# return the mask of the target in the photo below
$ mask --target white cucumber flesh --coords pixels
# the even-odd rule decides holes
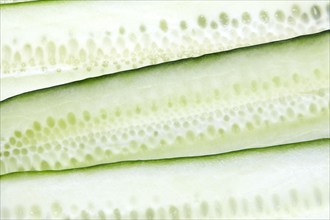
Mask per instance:
[[[96,219],[129,220],[139,219],[143,220],[166,219],[180,220],[195,219],[241,219],[329,219],[329,190],[330,156],[329,139],[262,149],[257,149],[212,156],[169,160],[132,162],[98,166],[91,168],[57,172],[18,173],[1,176],[1,219]]]
[[[38,0],[0,0],[0,5],[5,4],[11,4],[22,3],[36,1]]]
[[[0,156],[1,174],[20,171],[43,170],[56,170],[89,166],[105,163],[129,160],[156,159],[215,154],[243,149],[284,144],[329,137],[329,44],[329,32],[248,48],[181,61],[110,75],[44,90],[28,93],[0,102],[1,141]]]
[[[316,33],[329,29],[330,6],[328,1],[262,1],[226,1],[42,1],[20,4],[0,5],[1,15],[1,100],[24,92],[66,83],[83,79],[170,61],[252,45],[291,38],[297,36]]]

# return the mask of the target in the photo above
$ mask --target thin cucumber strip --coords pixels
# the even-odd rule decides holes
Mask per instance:
[[[329,31],[322,34],[248,48],[150,67],[102,77],[26,94],[12,98],[0,103],[1,125],[1,174],[19,171],[42,170],[55,170],[73,168],[126,160],[153,159],[214,154],[248,148],[276,145],[329,137]]]
[[[150,161],[113,164],[69,171],[53,172],[21,173],[7,175],[0,178],[1,188],[1,219],[112,219],[116,220],[125,219],[142,219],[146,220],[159,219],[297,219],[329,219],[329,188],[330,158],[329,139],[262,149],[250,150],[221,155],[171,160]]]
[[[330,7],[328,1],[262,1],[225,1],[42,1],[23,4],[1,6],[1,100],[24,92],[66,83],[83,79],[170,61],[252,45],[291,38],[297,36],[315,33],[329,29],[329,21]]]

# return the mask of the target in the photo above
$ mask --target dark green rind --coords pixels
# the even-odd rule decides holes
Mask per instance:
[[[95,166],[62,170],[33,171],[19,172],[6,174],[0,176],[0,180],[14,180],[27,177],[30,178],[46,176],[52,175],[53,176],[64,175],[68,175],[72,173],[80,173],[85,175],[89,173],[92,173],[98,170],[105,170],[126,169],[130,167],[149,166],[158,166],[160,170],[162,166],[167,165],[169,166],[174,165],[178,165],[188,163],[193,163],[205,161],[220,160],[230,160],[244,156],[252,155],[257,154],[262,154],[266,157],[271,157],[271,155],[275,153],[295,151],[298,149],[301,149],[313,147],[330,148],[330,139],[322,139],[318,140],[276,146],[271,146],[263,148],[259,148],[247,149],[237,151],[214,155],[201,156],[195,157],[189,157],[175,158],[154,160],[140,161],[141,160],[133,161],[123,161],[114,163],[95,165]]]

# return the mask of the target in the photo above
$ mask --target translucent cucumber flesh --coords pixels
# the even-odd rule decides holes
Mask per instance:
[[[221,155],[173,160],[123,163],[99,166],[91,168],[57,172],[23,173],[1,176],[1,219],[8,219],[150,219],[291,219],[329,219],[329,188],[330,158],[329,139],[256,150],[251,150]]]
[[[288,41],[238,50],[222,54],[216,54],[194,59],[161,65],[86,81],[28,94],[7,100],[0,104],[1,118],[1,174],[20,171],[41,170],[55,170],[89,166],[99,164],[126,160],[153,159],[214,154],[248,148],[276,145],[329,137],[329,32],[317,35],[304,37]]]
[[[329,29],[329,3],[325,1],[266,1],[262,4],[258,1],[240,2],[234,5],[231,1],[203,2],[181,1],[183,2],[101,1],[43,1],[24,4],[6,5],[1,6],[1,100],[24,92],[66,83],[87,78],[174,60],[227,50],[234,48],[286,39],[296,36],[315,33]]]

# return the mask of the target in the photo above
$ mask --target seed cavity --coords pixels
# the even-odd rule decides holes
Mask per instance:
[[[298,17],[300,14],[301,13],[300,8],[298,5],[294,5],[292,6],[292,10],[291,10],[293,15],[296,17]]]
[[[14,149],[13,151],[14,155],[19,155],[20,154],[20,150],[18,149]]]
[[[223,12],[221,13],[220,13],[219,17],[220,23],[224,26],[228,25],[229,23],[229,18],[227,14]]]
[[[55,121],[52,117],[48,117],[46,121],[47,125],[51,128],[53,128],[55,125]]]
[[[16,130],[15,132],[14,130],[14,134],[17,138],[21,138],[22,137],[22,133],[21,132]]]
[[[39,122],[35,121],[33,124],[33,128],[37,131],[40,131],[41,130],[41,126]]]
[[[16,141],[17,140],[13,137],[12,136],[9,140],[9,141],[11,145],[15,145]],[[8,145],[8,147],[9,147],[9,146]]]
[[[42,161],[40,166],[42,170],[50,170],[51,168],[49,164],[45,161]]]
[[[293,189],[291,189],[290,188],[289,193],[293,206],[297,206],[298,202],[298,194],[297,190]]]
[[[62,129],[66,129],[67,126],[64,120],[65,119],[60,119],[58,122],[60,128]]]
[[[140,25],[139,31],[140,29],[141,32],[145,32],[146,30],[146,29],[145,25]]]
[[[205,17],[206,16],[201,15],[199,16],[197,22],[198,20],[198,25],[203,28],[205,28],[207,25],[207,21]]]
[[[218,24],[214,21],[211,22],[211,27],[212,29],[216,29],[218,26]]]
[[[61,203],[55,202],[51,205],[52,214],[55,216],[59,216],[62,212],[62,208],[60,204]]]
[[[251,21],[251,17],[249,13],[248,12],[244,12],[242,15],[242,22],[246,24],[249,24]]]
[[[180,27],[182,30],[186,30],[187,29],[187,25],[186,21],[181,21],[180,23]]]
[[[246,125],[247,129],[250,131],[254,129],[254,127],[252,123],[250,122],[249,121]]]
[[[83,210],[83,212],[82,210],[80,214],[81,218],[81,219],[88,220],[90,219],[90,215],[87,211]]]
[[[301,16],[301,18],[304,23],[308,23],[309,22],[309,18],[307,14],[305,13],[304,12]]]
[[[236,28],[239,26],[239,23],[237,19],[232,19],[232,26]]]
[[[33,138],[34,136],[34,132],[30,129],[29,128],[26,132],[26,136],[30,138]]]
[[[275,17],[279,22],[283,22],[285,18],[284,12],[280,10],[277,10],[275,13]]]
[[[113,213],[115,220],[121,220],[121,215],[120,210],[116,208],[117,209],[114,209]]]
[[[39,206],[35,205],[33,205],[30,210],[30,216],[31,216],[38,219],[41,217],[41,210]]]
[[[84,111],[83,113],[83,117],[85,121],[89,121],[91,118],[90,113],[88,111]]]
[[[232,126],[232,130],[235,134],[236,133],[240,132],[240,128],[238,124],[233,124]]]
[[[264,207],[263,206],[263,200],[261,196],[259,195],[258,195],[255,197],[255,201],[258,212],[261,213],[262,212]]]
[[[312,5],[311,12],[311,13],[314,19],[319,19],[321,16],[321,11],[319,6],[315,5],[313,7]]]
[[[166,20],[161,20],[159,24],[160,29],[164,32],[167,32],[168,30],[168,26]]]
[[[261,11],[259,16],[261,20],[265,23],[268,23],[269,21],[269,16],[267,12],[265,11]]]
[[[178,208],[174,206],[170,206],[169,209],[169,213],[171,217],[171,219],[175,220],[178,219],[179,219],[179,212]]]
[[[215,135],[216,131],[214,126],[213,125],[209,125],[207,128],[208,135],[209,133],[211,136]]]
[[[204,201],[204,202],[201,203],[200,206],[201,213],[203,217],[206,217],[208,215],[209,209],[208,203]]]
[[[104,211],[100,210],[98,213],[98,219],[103,220],[105,220],[106,219],[106,215],[105,215]]]
[[[153,220],[155,218],[155,214],[153,209],[152,208],[148,208],[146,211],[146,219],[149,220]]]
[[[287,19],[289,24],[291,25],[295,25],[296,21],[295,20],[292,16],[289,16],[288,19]]]
[[[68,112],[67,119],[69,123],[69,124],[74,125],[76,123],[76,119],[74,113],[70,112],[69,114]]]
[[[119,29],[119,33],[123,35],[124,33],[125,35],[125,31],[124,27],[120,27]]]
[[[228,201],[229,207],[232,213],[232,215],[236,215],[237,211],[237,205],[236,200],[232,197],[230,197]]]
[[[190,205],[188,204],[184,204],[183,209],[184,215],[186,219],[190,219],[192,215],[192,210]]]

